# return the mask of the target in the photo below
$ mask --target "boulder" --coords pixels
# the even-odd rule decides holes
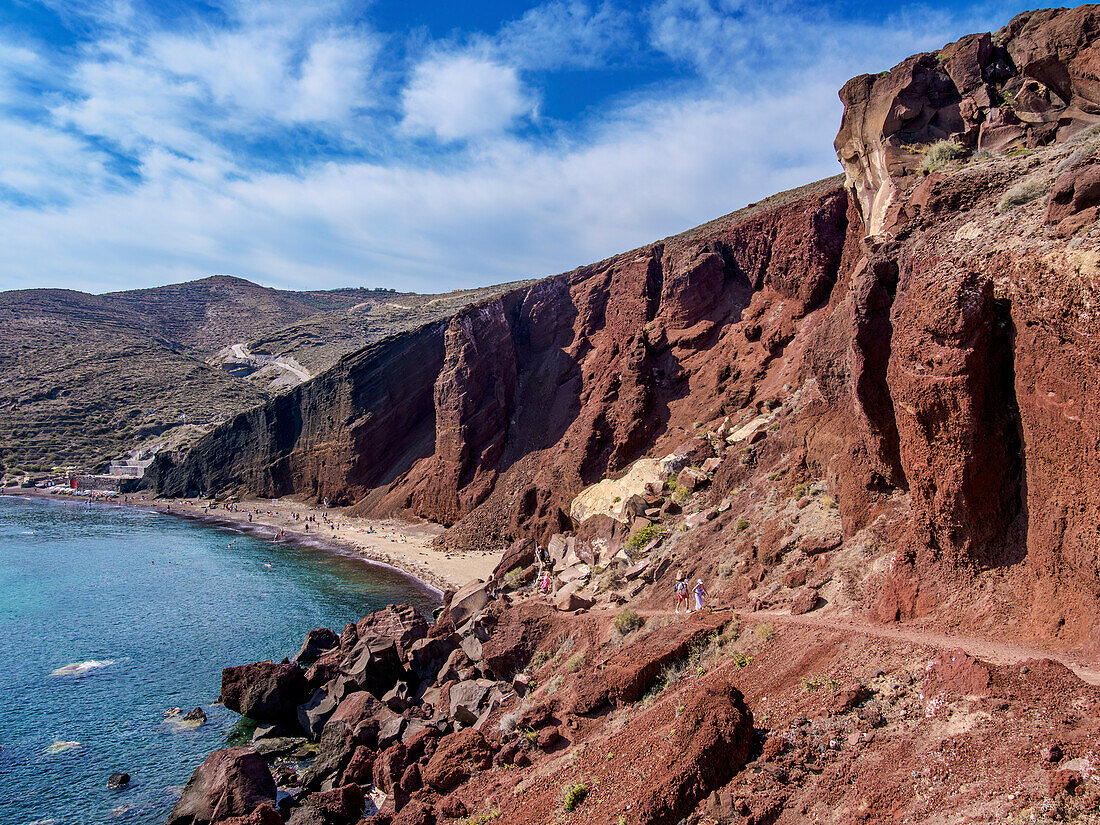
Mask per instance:
[[[559,729],[555,726],[548,726],[539,731],[537,738],[537,744],[540,749],[546,749],[556,744],[560,737]]]
[[[354,750],[351,758],[344,770],[341,778],[344,783],[352,782],[361,783],[372,781],[376,752],[367,746],[359,745]]]
[[[366,636],[378,636],[393,639],[401,656],[405,656],[413,643],[425,637],[429,630],[429,625],[414,607],[408,604],[389,605],[382,610],[370,614],[357,622],[357,632],[360,639]]]
[[[398,783],[407,763],[407,750],[405,745],[398,743],[394,743],[378,754],[374,761],[373,768],[373,786],[383,793],[390,793]]]
[[[451,686],[449,695],[450,699],[450,716],[468,726],[476,722],[481,708],[493,683],[482,680],[465,680]]]
[[[266,763],[258,753],[246,747],[235,747],[212,752],[193,773],[167,820],[167,825],[206,825],[234,817],[246,817],[264,803],[274,803],[276,798],[276,786]]]
[[[418,799],[411,799],[402,807],[400,811],[392,820],[391,825],[435,825],[436,819],[432,810],[426,803]]]
[[[525,569],[536,562],[537,554],[537,546],[534,540],[530,538],[524,538],[514,542],[505,550],[500,561],[494,570],[493,577],[495,581],[501,582],[510,571],[517,569]]]
[[[358,640],[358,633],[356,623],[348,623],[341,633],[339,639],[339,645],[342,652],[348,652],[353,648]]]
[[[485,737],[478,731],[470,728],[458,732],[444,738],[422,771],[422,777],[425,783],[438,793],[445,794],[470,778],[475,772],[489,768],[492,762],[493,752]]]
[[[395,712],[400,713],[408,708],[413,700],[407,684],[403,682],[400,682],[389,691],[382,697],[382,702],[391,710]]]
[[[108,779],[107,785],[109,789],[116,790],[128,786],[131,777],[128,773],[120,772],[114,772]]]
[[[247,815],[232,817],[221,821],[218,825],[283,825],[283,818],[272,804],[264,803]]]
[[[449,617],[456,627],[461,625],[475,613],[483,609],[490,601],[487,583],[480,580],[476,580],[469,583],[457,591],[451,601],[449,609]]]
[[[1073,230],[1059,232],[1064,236],[1070,235],[1087,223],[1096,218],[1096,207],[1100,205],[1100,161],[1094,160],[1067,171],[1056,179],[1049,199],[1044,222],[1051,224],[1059,224],[1060,229],[1064,228]],[[1081,221],[1073,221],[1073,217],[1087,212]]]
[[[228,708],[256,721],[283,724],[293,724],[297,719],[297,707],[308,698],[308,688],[302,669],[296,664],[264,661],[223,670],[220,701]]]
[[[324,653],[339,647],[340,638],[330,629],[324,628],[310,630],[307,634],[299,651],[294,657],[293,661],[304,667],[308,667],[315,663]]]
[[[455,643],[449,638],[425,638],[413,643],[410,647],[408,658],[409,668],[416,677],[421,680],[435,680],[444,663],[455,649]]]
[[[818,606],[819,598],[817,591],[809,587],[802,587],[796,594],[791,604],[790,611],[792,615],[801,615],[809,612],[813,610]]]
[[[727,681],[729,675],[721,674],[710,678],[687,693],[674,729],[668,734],[673,743],[663,770],[640,789],[633,806],[634,822],[650,824],[679,822],[712,792],[725,785],[746,763],[751,754],[754,736],[752,715],[738,689]],[[644,726],[649,721],[644,718],[635,723]]]
[[[365,795],[363,789],[357,784],[351,783],[328,791],[312,793],[305,797],[300,806],[295,809],[287,821],[287,825],[353,825],[358,822],[365,808]]]
[[[379,698],[386,694],[400,680],[405,679],[407,675],[403,668],[396,641],[391,638],[367,634],[360,634],[359,640],[348,656],[339,672],[359,689],[368,691]]]
[[[587,609],[591,607],[594,601],[586,594],[579,592],[583,586],[583,581],[574,581],[559,590],[554,597],[554,607],[561,612],[573,612],[580,609]]]

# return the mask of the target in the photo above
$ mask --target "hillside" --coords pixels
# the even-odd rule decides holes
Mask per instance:
[[[977,34],[846,84],[836,149],[845,174],[762,202],[686,233],[474,304],[451,317],[362,349],[271,403],[228,420],[183,455],[162,453],[151,472],[158,493],[322,497],[369,518],[398,513],[448,525],[441,541],[456,551],[506,548],[491,582],[473,582],[452,595],[434,628],[395,608],[308,638],[297,662],[255,663],[222,674],[225,706],[294,732],[289,745],[258,734],[252,748],[217,751],[197,772],[176,809],[174,822],[242,794],[245,783],[212,795],[209,780],[248,762],[249,822],[416,823],[799,823],[1094,822],[1100,810],[1096,765],[1100,602],[1100,317],[1100,6],[1020,14],[998,33]],[[703,586],[708,609],[677,616],[673,586],[678,574]],[[277,749],[317,750],[305,769]],[[543,572],[551,572],[552,593],[535,589]]]
[[[8,468],[95,467],[130,449],[164,442],[187,443],[205,428],[266,400],[365,344],[450,314],[467,303],[508,287],[453,292],[436,296],[361,289],[302,292],[276,290],[227,276],[217,276],[188,283],[101,295],[49,289],[0,292],[0,410],[0,459]],[[252,358],[239,358],[225,349],[240,344]]]

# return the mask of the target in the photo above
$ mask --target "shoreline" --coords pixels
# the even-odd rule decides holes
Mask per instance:
[[[446,590],[456,590],[473,579],[486,579],[499,561],[502,552],[479,551],[460,553],[443,550],[430,544],[445,528],[427,522],[415,523],[393,518],[370,520],[345,515],[344,508],[319,508],[286,497],[281,499],[244,499],[236,503],[237,510],[228,510],[222,505],[210,505],[194,499],[156,499],[144,491],[107,500],[90,501],[91,506],[106,505],[153,511],[204,523],[237,529],[271,539],[282,533],[285,539],[299,544],[357,557],[367,563],[397,571],[436,593],[441,600]],[[81,502],[89,499],[48,493],[30,488],[0,488],[0,495]],[[305,521],[312,516],[316,522]]]

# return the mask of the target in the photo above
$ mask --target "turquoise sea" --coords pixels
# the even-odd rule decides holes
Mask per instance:
[[[223,666],[294,655],[308,629],[325,626],[335,629],[391,602],[411,602],[426,614],[434,608],[437,594],[394,571],[325,549],[286,544],[154,512],[70,501],[0,497],[0,822],[5,825],[111,823],[163,823],[181,787],[208,752],[223,746],[239,716],[215,705]],[[210,720],[196,730],[180,730],[163,716],[168,709],[204,707]],[[106,780],[116,770],[131,774],[130,787],[109,791]]]

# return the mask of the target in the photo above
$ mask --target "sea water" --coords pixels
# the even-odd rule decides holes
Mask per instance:
[[[328,626],[339,632],[345,624],[389,603],[410,602],[426,614],[435,606],[436,594],[395,571],[325,549],[282,543],[151,511],[59,500],[0,497],[0,822],[4,825],[111,823],[162,824],[191,773],[207,755],[240,733],[238,716],[216,704],[222,667],[294,655],[308,629]],[[209,721],[192,730],[164,716],[173,707],[185,711],[203,706]],[[117,770],[132,775],[127,789],[108,790],[107,778]]]

